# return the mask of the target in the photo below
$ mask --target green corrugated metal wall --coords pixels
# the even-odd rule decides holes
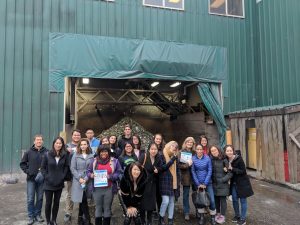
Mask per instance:
[[[295,6],[300,4],[297,0],[263,0],[258,6],[255,0],[245,0],[245,11],[246,19],[242,19],[218,16],[208,14],[208,0],[191,0],[185,1],[185,12],[154,8],[144,7],[141,0],[117,0],[113,3],[93,0],[0,0],[0,133],[0,172],[4,172],[17,167],[20,155],[19,150],[26,148],[32,144],[32,138],[35,133],[42,133],[45,137],[45,144],[50,147],[50,142],[63,127],[63,94],[49,93],[48,88],[48,38],[49,32],[60,32],[133,38],[143,38],[157,40],[173,41],[209,45],[224,46],[228,48],[229,66],[229,97],[225,98],[224,111],[228,112],[270,103],[267,96],[277,92],[280,85],[291,83],[297,85],[291,80],[286,81],[279,78],[282,71],[288,70],[288,75],[291,79],[299,69],[299,53],[293,48],[292,42],[299,47],[299,33],[299,29],[296,23],[300,18]],[[287,90],[284,96],[277,96],[282,100],[289,102],[300,98],[293,95],[296,90]],[[273,35],[269,32],[278,32],[278,28],[273,29],[268,26],[280,23],[282,35],[276,34],[277,40],[271,42]],[[282,58],[284,64],[281,69],[280,57],[274,58],[274,53],[283,51],[287,46],[289,51]],[[295,32],[291,44],[286,44],[286,33]],[[278,14],[288,23],[287,27],[277,18]],[[259,71],[262,71],[263,81],[261,81]],[[272,84],[266,83],[268,79],[272,79]],[[290,18],[290,10],[295,13]],[[280,72],[274,71],[276,67]],[[271,63],[275,63],[272,68]],[[274,73],[277,77],[273,78]]]
[[[264,0],[258,4],[258,22],[260,50],[258,56],[260,64],[258,65],[260,77],[257,85],[261,98],[258,103],[258,106],[263,106],[297,102],[300,100],[300,88],[298,87],[300,83],[300,24],[300,0]]]

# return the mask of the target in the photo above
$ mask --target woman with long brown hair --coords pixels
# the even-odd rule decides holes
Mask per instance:
[[[216,209],[216,214],[217,212],[215,219],[218,224],[222,224],[225,223],[225,217],[227,209],[227,206],[226,197],[229,196],[229,181],[232,176],[232,173],[228,171],[228,167],[229,165],[228,160],[223,154],[218,146],[214,145],[212,145],[209,150],[209,156],[211,157],[212,163],[212,182],[214,194]]]
[[[231,171],[232,175],[233,175],[230,182],[230,190],[232,197],[232,202],[234,210],[235,215],[232,221],[241,225],[246,225],[247,205],[247,198],[254,194],[251,183],[246,171],[246,167],[244,161],[242,157],[235,153],[234,147],[231,145],[225,145],[224,149],[226,156],[229,162],[228,171]]]
[[[73,156],[71,162],[71,171],[73,175],[72,188],[71,196],[73,202],[79,203],[78,224],[91,224],[87,201],[87,196],[91,196],[91,193],[88,193],[89,189],[87,187],[89,183],[89,179],[87,175],[87,170],[90,163],[92,163],[94,158],[89,143],[88,139],[82,138],[77,145],[76,152]],[[83,220],[83,214],[85,219],[86,221]]]
[[[64,141],[62,137],[58,137],[53,140],[52,148],[44,157],[42,162],[41,171],[45,179],[44,184],[44,188],[46,200],[45,209],[45,213],[47,225],[56,225],[56,220],[59,208],[59,206],[62,190],[64,186],[64,181],[68,171],[69,171],[69,162],[66,150],[65,149],[65,145]],[[52,213],[52,218],[50,217]]]

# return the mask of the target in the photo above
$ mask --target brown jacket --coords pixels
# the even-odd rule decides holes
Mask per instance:
[[[181,149],[178,156],[179,162],[179,166],[181,173],[181,184],[184,186],[190,186],[192,183],[192,178],[190,168],[192,167],[189,167],[188,163],[184,163],[180,162],[181,154],[181,152],[190,152],[192,151],[190,151],[186,149],[182,149],[182,151]],[[192,153],[193,155],[196,153],[192,152]]]

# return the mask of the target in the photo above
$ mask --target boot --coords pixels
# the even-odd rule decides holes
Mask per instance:
[[[78,219],[77,224],[80,225],[84,225],[84,221],[82,216],[78,216]]]
[[[173,219],[170,219],[169,217],[168,221],[168,225],[173,225]]]
[[[91,223],[91,219],[89,218],[87,219],[85,219],[83,223],[83,225],[94,225]]]
[[[216,215],[211,215],[211,225],[216,225],[215,216]]]
[[[147,218],[147,223],[144,224],[148,225],[152,225],[152,217],[148,219]]]
[[[95,225],[103,225],[102,220],[103,217],[95,217]]]
[[[104,216],[103,221],[103,225],[110,225],[111,217],[107,217],[105,218]]]
[[[205,224],[204,217],[204,213],[200,213],[199,216],[199,223],[198,221],[199,225],[204,225]]]
[[[89,214],[88,214],[86,215],[85,216],[84,223],[82,224],[87,225],[94,225],[91,223],[91,219]]]
[[[164,219],[164,217],[159,216],[159,218],[158,225],[166,225]]]

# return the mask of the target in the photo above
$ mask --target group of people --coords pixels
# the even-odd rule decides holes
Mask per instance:
[[[73,130],[71,142],[65,145],[64,139],[60,137],[55,138],[49,151],[43,145],[43,135],[35,135],[34,144],[24,155],[20,163],[20,167],[27,175],[27,206],[29,219],[28,224],[32,224],[36,221],[43,222],[44,220],[41,214],[44,192],[46,201],[45,206],[45,214],[47,225],[56,225],[56,222],[62,191],[66,183],[65,221],[71,221],[74,203],[79,203],[79,211],[77,220],[78,225],[92,225],[89,204],[93,200],[95,207],[95,225],[110,225],[112,213],[112,202],[116,194],[124,215],[124,225],[129,225],[133,222],[137,225],[151,225],[154,211],[158,214],[158,225],[174,224],[174,205],[180,195],[180,186],[182,186],[184,220],[190,220],[190,191],[207,191],[210,201],[209,209],[203,208],[196,208],[196,215],[199,225],[204,225],[206,218],[205,213],[209,212],[211,224],[221,224],[225,222],[227,204],[226,199],[231,194],[235,215],[232,221],[242,225],[246,224],[247,204],[247,197],[253,195],[252,187],[246,172],[245,164],[241,156],[235,153],[233,146],[227,145],[222,152],[217,145],[208,146],[208,140],[205,136],[201,136],[198,144],[193,137],[186,137],[180,149],[176,141],[164,142],[162,134],[155,134],[152,141],[146,150],[141,149],[141,139],[137,134],[132,135],[131,127],[127,124],[124,128],[124,134],[118,139],[116,135],[112,135],[99,140],[94,137],[94,131],[90,128],[85,131],[86,138],[82,138],[80,130]]]

